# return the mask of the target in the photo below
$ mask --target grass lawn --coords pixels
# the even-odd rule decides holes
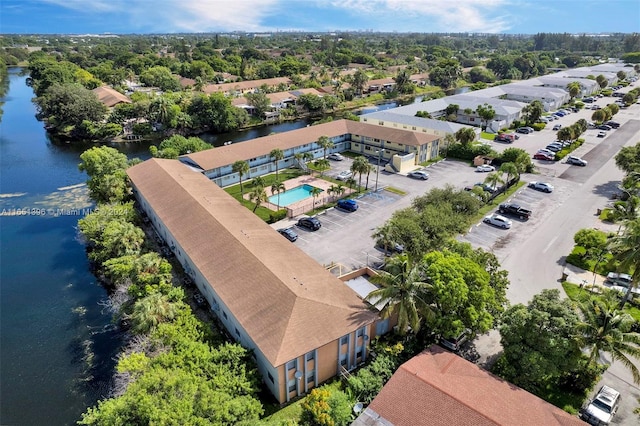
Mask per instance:
[[[494,140],[495,135],[494,133],[490,133],[488,132],[482,131],[480,137],[483,139],[490,140]]]
[[[542,391],[539,396],[548,402],[558,407],[571,414],[577,415],[585,399],[585,395],[577,394],[568,392],[567,390],[550,387]]]

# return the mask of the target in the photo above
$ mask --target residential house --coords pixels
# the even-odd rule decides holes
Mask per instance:
[[[92,91],[97,97],[99,101],[109,108],[111,108],[121,103],[131,103],[132,101],[125,95],[108,86],[102,86],[94,89]]]

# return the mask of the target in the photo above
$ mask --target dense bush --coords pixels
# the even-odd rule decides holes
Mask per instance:
[[[287,214],[287,209],[280,209],[280,210],[273,212],[270,213],[268,223],[274,223],[279,221],[285,218]]]
[[[465,160],[473,160],[476,156],[481,155],[492,156],[497,157],[497,154],[489,145],[479,144],[474,145],[470,144],[465,145],[457,143],[450,146],[447,151],[447,157],[460,159]]]
[[[530,126],[536,131],[540,131],[543,130],[546,126],[546,124],[541,122],[539,123],[534,123]]]
[[[555,154],[555,160],[557,161],[561,160],[572,152],[579,147],[584,143],[584,139],[579,139],[575,141],[571,144],[571,145],[563,149]]]

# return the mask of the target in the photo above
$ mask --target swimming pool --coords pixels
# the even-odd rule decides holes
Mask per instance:
[[[283,207],[310,197],[312,196],[311,192],[315,187],[305,184],[304,185],[293,188],[281,193],[280,192],[279,205],[281,207]],[[278,194],[275,194],[269,197],[269,201],[271,204],[278,205]],[[320,191],[324,192],[323,190]]]

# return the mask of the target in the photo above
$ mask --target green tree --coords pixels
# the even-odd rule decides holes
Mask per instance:
[[[599,85],[601,89],[603,89],[608,86],[608,81],[604,75],[600,74],[601,75],[596,76],[596,81]]]
[[[555,290],[544,290],[539,294],[535,295],[529,305],[517,304],[507,309],[501,318],[500,332],[503,354],[494,371],[503,378],[529,391],[537,393],[548,384],[554,382],[562,375],[576,366],[581,355],[580,346],[575,334],[580,320],[569,299],[561,299],[559,291]]]
[[[180,91],[180,85],[177,77],[174,76],[169,68],[161,66],[155,66],[146,70],[140,74],[140,81],[147,86],[159,87],[162,91]]]
[[[567,85],[567,89],[570,95],[571,99],[572,99],[579,95],[580,94],[582,89],[580,83],[576,81],[573,81]]]
[[[485,179],[484,182],[490,186],[495,190],[497,189],[498,185],[503,184],[504,184],[504,181],[500,175],[499,173],[493,172],[494,173],[489,173]]]
[[[87,185],[91,196],[97,203],[119,202],[123,201],[129,194],[129,190],[127,182],[126,170],[129,164],[126,156],[115,149],[110,147],[94,147],[87,150],[79,156],[82,161],[78,166],[80,171],[85,171],[88,176]]]
[[[412,265],[406,253],[389,258],[384,270],[377,275],[370,278],[371,282],[381,287],[365,296],[366,301],[377,306],[383,305],[381,313],[383,318],[387,318],[397,314],[399,334],[405,335],[410,329],[414,333],[419,330],[423,318],[430,318],[433,314],[427,295],[429,284],[422,282],[419,268]]]
[[[482,105],[478,105],[475,111],[479,117],[483,120],[483,128],[487,127],[490,120],[492,120],[495,116],[495,112],[494,107],[486,103]]]
[[[369,79],[365,71],[359,69],[352,75],[351,83],[353,87],[358,95],[362,95],[363,90],[367,83]]]
[[[110,259],[130,255],[139,255],[144,241],[144,231],[131,223],[115,219],[107,223],[100,237],[92,239],[93,249],[89,252],[88,257],[100,265]]]
[[[193,153],[212,148],[213,146],[205,142],[200,137],[192,137],[186,138],[181,135],[175,135],[163,140],[157,149],[153,146],[150,147],[150,151],[153,157],[176,159],[181,155]]]
[[[36,98],[36,102],[38,109],[38,117],[46,120],[49,125],[62,129],[66,126],[78,126],[84,121],[99,122],[106,116],[107,108],[100,102],[92,91],[85,88],[79,84],[72,83],[60,84],[56,83],[51,86],[40,96]]]
[[[279,161],[283,160],[284,158],[284,153],[281,149],[277,148],[271,150],[269,155],[270,157],[273,161],[275,166],[276,172],[276,181],[280,180],[278,174],[279,170]]]
[[[455,132],[455,137],[457,141],[466,146],[470,144],[475,140],[476,136],[475,130],[470,127],[464,127]]]
[[[615,260],[619,262],[621,268],[631,273],[632,282],[627,290],[624,298],[621,303],[622,308],[631,297],[631,290],[638,287],[640,283],[640,218],[626,222],[623,233],[614,237],[611,242],[610,248]]]
[[[640,385],[640,371],[633,362],[640,360],[640,334],[631,331],[636,322],[629,314],[618,311],[615,306],[615,302],[604,298],[591,298],[577,305],[583,318],[576,327],[580,334],[580,342],[582,346],[589,349],[589,364],[597,364],[604,352],[610,354],[613,361],[618,361],[631,371],[635,383]]]
[[[359,176],[358,186],[360,190],[362,186],[361,184],[362,175],[368,171],[369,167],[369,163],[366,157],[362,156],[358,156],[353,161],[350,169],[353,174],[358,174]]]
[[[280,193],[285,191],[285,187],[284,183],[276,181],[272,184],[271,188],[272,196],[275,192],[277,195],[277,209],[281,208],[279,202],[280,198]]]
[[[411,80],[409,71],[406,69],[400,70],[394,80],[396,84],[396,90],[400,93],[404,94],[413,93],[415,90],[415,85]]]
[[[248,104],[254,107],[256,111],[256,115],[261,118],[265,118],[265,113],[271,110],[271,102],[265,93],[261,92],[257,92],[253,93],[247,93],[243,95],[247,100]]]
[[[506,174],[506,182],[509,183],[512,179],[513,178],[518,178],[519,181],[519,170],[515,163],[509,162],[504,162],[506,163],[502,163],[499,169],[500,173]]]
[[[241,192],[241,197],[244,196],[242,179],[244,175],[249,175],[250,167],[248,162],[244,160],[236,160],[232,166],[232,170],[234,173],[238,173]]]
[[[326,159],[327,155],[327,149],[331,149],[335,146],[333,142],[326,136],[320,136],[317,142],[317,145],[323,149],[323,158]]]
[[[523,109],[524,116],[526,124],[530,125],[537,122],[540,118],[544,111],[544,107],[541,101],[537,100],[534,100],[525,107]]]
[[[167,296],[160,293],[153,293],[145,297],[136,301],[131,314],[127,316],[131,323],[133,331],[138,334],[146,334],[153,330],[160,324],[174,319],[177,312],[177,306],[171,302]]]
[[[636,143],[634,146],[630,146],[622,147],[615,157],[616,166],[628,174],[635,172],[640,172],[640,143]]]
[[[255,204],[252,212],[255,212],[260,205],[264,202],[268,201],[268,197],[264,188],[262,185],[256,185],[253,189],[249,194],[249,199]]]
[[[447,89],[453,86],[462,75],[462,68],[457,60],[453,59],[441,59],[436,64],[429,72],[429,76],[431,83],[444,89]]]

